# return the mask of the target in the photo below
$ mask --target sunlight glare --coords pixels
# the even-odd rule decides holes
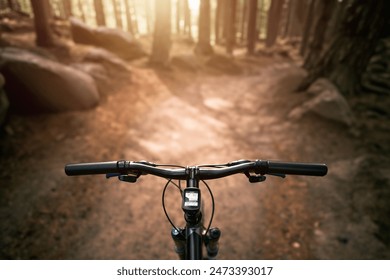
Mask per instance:
[[[199,10],[200,0],[188,0],[190,10],[193,12],[197,12]]]

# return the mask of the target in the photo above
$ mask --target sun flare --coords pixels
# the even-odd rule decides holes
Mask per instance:
[[[190,8],[192,12],[195,12],[199,10],[200,0],[188,0],[189,5],[189,9]]]

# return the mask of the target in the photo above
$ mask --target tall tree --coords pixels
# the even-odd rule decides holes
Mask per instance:
[[[192,30],[191,15],[191,11],[189,5],[188,0],[184,0],[184,32],[191,41],[192,39]]]
[[[152,53],[150,59],[150,63],[154,64],[166,66],[168,64],[171,45],[171,0],[155,0],[155,24],[153,40],[152,49]]]
[[[215,31],[215,43],[218,44],[220,43],[221,33],[221,29],[223,29],[224,9],[224,4],[223,0],[217,0],[216,12],[215,23],[215,27],[214,25]]]
[[[266,43],[266,47],[270,47],[273,46],[276,41],[278,34],[279,30],[282,11],[284,0],[272,0],[270,9],[268,15],[267,32]]]
[[[308,44],[311,34],[312,25],[314,17],[315,0],[309,0],[308,8],[306,10],[306,15],[302,40],[300,50],[300,54],[303,56],[305,56]]]
[[[125,0],[124,3],[125,3],[126,15],[127,27],[127,31],[134,35],[135,34],[133,26],[133,22],[132,18],[131,9],[130,0]]]
[[[117,2],[117,0],[112,0],[112,3],[115,16],[116,26],[116,27],[121,29],[123,28],[121,12],[121,8],[120,3]]]
[[[213,53],[213,51],[212,47],[210,43],[210,0],[201,0],[200,3],[199,23],[198,34],[198,42],[195,48],[195,53],[199,54],[208,55]]]
[[[314,37],[310,44],[310,51],[308,55],[305,60],[305,68],[310,69],[314,65],[321,55],[323,48],[325,40],[325,36],[327,28],[328,28],[332,13],[334,9],[334,5],[337,4],[335,1],[320,1],[318,7],[317,11],[320,11],[320,15],[317,20],[316,25],[315,23]]]
[[[252,12],[249,10],[249,5],[248,1],[245,1],[244,0],[242,7],[241,16],[240,35],[240,40],[243,42],[247,37],[247,30],[246,30],[248,27],[248,14]],[[249,1],[250,2],[251,0]]]
[[[286,36],[290,38],[301,36],[302,36],[302,31],[304,14],[305,2],[307,1],[297,0],[290,0],[289,3],[289,11],[287,25],[285,37]]]
[[[63,5],[63,9],[65,14],[66,19],[67,18],[71,17],[73,12],[72,9],[72,1],[70,0],[64,0],[62,1]]]
[[[374,6],[370,0],[352,0],[347,3],[339,2],[338,4],[343,6],[343,15],[338,26],[337,31],[332,38],[332,41],[327,49],[309,70],[309,74],[297,89],[298,91],[307,89],[311,83],[320,77],[327,77],[338,87],[341,92],[348,95],[356,92],[360,84],[362,74],[365,70],[370,59],[379,41],[386,33],[389,29],[388,14],[390,10],[390,2],[386,0],[377,0]]]
[[[228,54],[232,54],[233,53],[233,49],[235,45],[236,37],[236,14],[237,0],[226,0],[227,2],[227,9],[225,21],[226,21],[226,50]]]
[[[99,26],[104,26],[106,25],[106,21],[105,16],[103,2],[102,0],[94,0],[94,5],[96,20],[96,24]]]
[[[247,29],[248,27],[247,36],[247,50],[248,54],[253,54],[254,52],[255,46],[257,39],[256,28],[257,8],[257,0],[250,0],[249,3],[249,15],[248,24]]]
[[[43,47],[49,47],[54,46],[54,40],[53,33],[50,26],[51,14],[50,5],[49,0],[31,0],[32,9],[33,9],[36,38],[36,45]]]

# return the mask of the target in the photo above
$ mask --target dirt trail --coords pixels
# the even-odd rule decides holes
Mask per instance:
[[[210,183],[216,202],[216,212],[213,225],[222,228],[220,259],[289,259],[388,258],[388,249],[374,236],[377,229],[369,215],[353,215],[357,209],[346,199],[350,193],[340,192],[340,185],[352,185],[355,178],[348,178],[351,162],[365,156],[365,152],[344,127],[312,115],[298,122],[290,121],[287,116],[290,111],[308,97],[291,92],[305,74],[290,63],[279,63],[261,67],[253,66],[254,72],[236,76],[185,72],[175,69],[169,72],[139,67],[133,69],[131,79],[133,83],[108,96],[100,107],[90,111],[27,118],[15,116],[9,125],[13,132],[2,139],[2,158],[1,185],[0,230],[1,258],[44,259],[175,259],[170,236],[170,225],[166,220],[161,207],[161,194],[165,181],[148,175],[140,179],[138,184],[130,185],[100,176],[67,178],[63,171],[64,164],[69,162],[114,160],[118,159],[141,160],[188,165],[204,163],[220,163],[243,158],[253,158],[327,162],[330,168],[329,176],[322,178],[290,177],[286,179],[268,178],[265,183],[252,185],[241,175]],[[173,188],[168,191],[166,202],[173,220],[181,225],[180,196]],[[206,210],[211,201],[205,193]]]

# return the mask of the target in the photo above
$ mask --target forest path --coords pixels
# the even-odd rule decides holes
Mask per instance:
[[[306,259],[341,258],[383,258],[383,245],[374,238],[375,226],[368,217],[357,217],[346,192],[340,192],[340,185],[352,185],[354,178],[346,179],[354,161],[358,160],[365,152],[356,148],[356,142],[343,127],[314,116],[307,117],[298,122],[289,120],[288,113],[308,97],[292,92],[304,75],[303,71],[289,63],[276,63],[260,67],[253,66],[254,72],[238,75],[226,75],[174,70],[162,71],[149,68],[134,68],[131,77],[133,83],[123,87],[118,92],[105,97],[102,105],[92,111],[33,117],[28,120],[16,117],[11,125],[14,131],[13,137],[3,143],[3,163],[10,167],[6,174],[2,170],[2,188],[0,214],[2,218],[0,244],[4,247],[1,258],[76,259],[175,259],[169,225],[162,211],[161,194],[165,180],[149,176],[140,179],[137,184],[130,185],[111,179],[106,181],[103,176],[64,177],[63,164],[70,162],[117,160],[117,159],[142,160],[187,165],[206,163],[221,163],[242,158],[324,162],[330,165],[330,174],[323,178],[289,177],[285,179],[269,178],[264,183],[252,185],[241,175],[210,182],[216,202],[216,210],[213,225],[222,229],[220,259]],[[167,190],[166,204],[173,219],[181,227],[180,195],[173,187]],[[206,209],[206,221],[210,214],[210,199],[203,187]],[[331,170],[333,164],[340,168]]]

